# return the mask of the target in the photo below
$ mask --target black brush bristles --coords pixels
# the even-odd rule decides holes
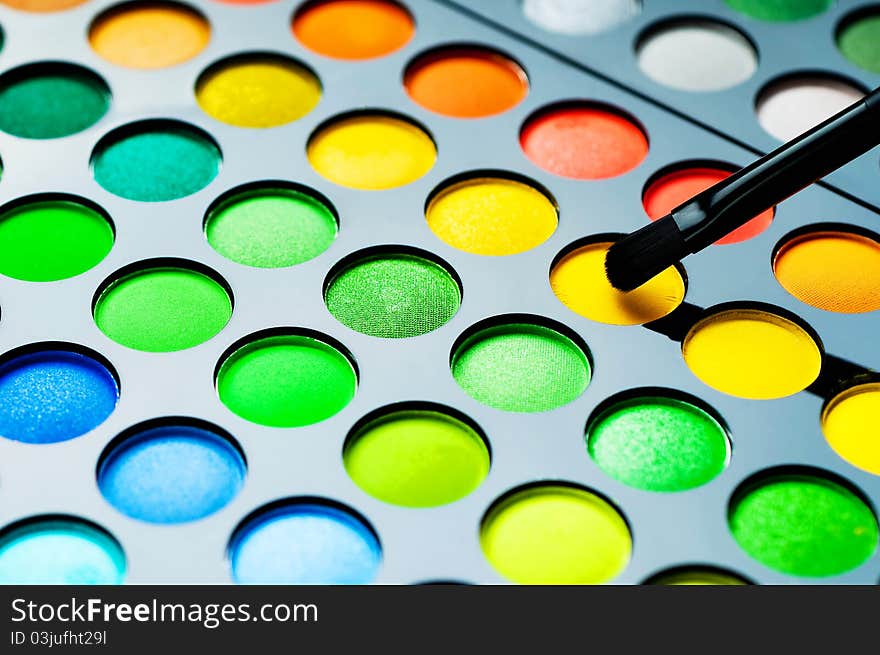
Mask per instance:
[[[676,223],[672,216],[668,215],[624,237],[612,245],[606,255],[605,266],[607,278],[614,287],[623,291],[630,291],[640,286],[670,266],[676,264],[689,253],[686,244]]]

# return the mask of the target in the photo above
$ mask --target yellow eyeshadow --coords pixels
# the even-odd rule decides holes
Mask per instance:
[[[210,38],[210,26],[204,17],[194,10],[171,3],[132,3],[111,9],[99,16],[90,28],[89,39],[92,49],[104,59],[120,66],[139,69],[154,69],[172,66],[193,58],[207,46]]]
[[[515,492],[490,509],[481,526],[481,544],[485,556],[492,566],[506,579],[523,584],[599,584],[613,579],[625,568],[630,558],[632,547],[631,535],[624,520],[614,507],[596,495],[585,490],[559,485],[544,485]]]
[[[737,586],[748,585],[746,581],[732,574],[721,571],[695,568],[665,573],[654,578],[649,584],[671,586]]]
[[[197,102],[207,114],[220,121],[234,126],[252,128],[266,128],[282,125],[296,120],[311,112],[321,99],[321,87],[317,78],[306,68],[283,58],[266,57],[257,59],[247,59],[223,63],[209,70],[199,81],[196,91]]]
[[[684,360],[695,376],[712,388],[736,397],[752,399],[771,399],[785,397],[803,390],[815,380],[821,368],[822,355],[817,344],[807,331],[792,321],[765,311],[754,309],[734,309],[716,313],[696,323],[691,329],[682,346]]]
[[[554,232],[558,221],[556,207],[546,195],[524,183],[504,178],[476,178],[454,184],[442,190],[430,202],[426,212],[426,218],[429,226],[436,236],[448,244],[463,251],[480,255],[511,255],[531,249],[546,241]]]
[[[880,381],[856,386],[843,391],[831,400],[823,411],[821,419],[822,429],[826,439],[833,450],[842,458],[854,466],[876,475],[880,475],[880,419]]]
[[[640,287],[630,292],[622,292],[611,286],[606,277],[604,265],[606,252],[612,243],[602,242],[587,245],[568,253],[551,269],[550,278],[551,288],[559,300],[575,313],[598,322],[616,325],[636,325],[654,321],[668,314],[681,304],[685,295],[685,284],[681,274],[675,267],[668,268]]]
[[[420,128],[404,120],[384,115],[359,115],[334,121],[319,130],[311,139],[307,148],[307,156],[314,169],[326,179],[345,187],[367,190],[378,190],[394,188],[411,183],[426,174],[433,166],[436,159],[436,148],[430,137]]]

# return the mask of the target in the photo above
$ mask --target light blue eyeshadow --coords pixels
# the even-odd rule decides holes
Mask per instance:
[[[76,352],[60,350],[47,350],[17,356],[0,365],[0,435],[9,439],[34,444],[46,444],[68,440],[82,435],[98,426],[111,414],[119,399],[119,389],[113,374],[101,363],[92,358]]]
[[[78,585],[107,585],[122,583],[125,571],[125,557],[120,547],[113,538],[101,530],[84,522],[73,519],[48,519],[25,524],[6,533],[0,539],[0,584],[36,585],[51,584]]]
[[[207,429],[188,425],[166,425],[146,429],[125,439],[112,449],[102,462],[98,474],[98,485],[106,500],[124,514],[143,521],[169,524],[187,522],[205,517],[224,507],[239,491],[244,481],[246,467],[242,455],[229,440]]]
[[[292,503],[259,515],[244,526],[233,539],[230,550],[233,577],[236,582],[244,584],[368,584],[374,579],[381,560],[381,548],[371,529],[350,513],[332,506],[314,503]]]

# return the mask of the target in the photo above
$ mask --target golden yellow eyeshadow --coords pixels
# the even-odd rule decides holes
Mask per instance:
[[[773,399],[791,395],[807,388],[817,377],[821,368],[822,354],[815,340],[806,330],[794,322],[770,312],[756,309],[730,309],[713,314],[699,321],[693,326],[683,342],[682,351],[686,364],[699,379],[712,388],[730,395],[751,399]]]
[[[839,456],[854,466],[876,475],[880,475],[880,382],[871,382],[852,387],[838,394],[826,405],[821,417],[822,430],[829,445]]]

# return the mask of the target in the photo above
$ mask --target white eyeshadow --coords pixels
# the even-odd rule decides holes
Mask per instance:
[[[641,10],[641,0],[523,0],[523,14],[531,21],[546,30],[569,35],[583,35],[594,34],[606,31],[635,17]]]
[[[788,141],[840,111],[865,96],[863,91],[842,80],[828,77],[814,76],[805,76],[784,79],[770,85],[760,94],[756,104],[756,112],[759,123],[769,134],[782,141]]]

